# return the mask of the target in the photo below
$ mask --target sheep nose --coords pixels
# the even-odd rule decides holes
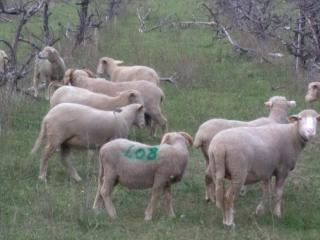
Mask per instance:
[[[315,129],[313,128],[307,128],[306,130],[307,134],[314,136],[315,134]]]

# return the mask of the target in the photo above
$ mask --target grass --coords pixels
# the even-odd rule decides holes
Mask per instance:
[[[203,171],[204,165],[200,152],[192,148],[190,152],[190,159],[183,180],[173,187],[174,207],[177,217],[169,220],[165,215],[162,207],[158,208],[151,223],[144,223],[143,213],[149,198],[150,190],[128,190],[120,186],[114,189],[113,200],[119,216],[117,220],[111,221],[104,211],[96,214],[91,210],[96,189],[97,161],[90,162],[85,152],[73,152],[73,161],[83,180],[80,184],[71,181],[56,155],[49,161],[48,174],[49,180],[47,184],[40,183],[37,178],[40,154],[30,157],[29,152],[38,133],[41,120],[48,110],[48,104],[45,100],[37,101],[18,96],[12,102],[6,128],[0,135],[0,239],[209,239],[319,239],[320,210],[319,145],[319,139],[309,144],[302,154],[297,166],[288,179],[284,193],[283,210],[283,219],[277,219],[268,213],[256,217],[253,213],[260,196],[260,190],[258,185],[251,186],[247,196],[236,200],[236,228],[231,230],[223,228],[221,214],[212,204],[204,202]],[[290,112],[294,114],[307,107],[304,102],[302,90],[297,89],[295,85],[296,79],[290,66],[291,62],[287,59],[271,64],[262,63],[234,53],[225,40],[212,40],[212,33],[206,29],[168,29],[142,34],[137,32],[138,24],[135,14],[136,7],[145,1],[137,1],[127,7],[117,21],[101,31],[100,35],[99,54],[92,60],[85,54],[86,48],[69,60],[68,66],[80,66],[85,64],[94,69],[98,57],[108,55],[123,60],[128,64],[144,64],[154,67],[163,76],[176,72],[180,73],[179,88],[175,88],[169,84],[161,84],[166,96],[162,109],[168,120],[170,130],[184,130],[194,135],[199,125],[204,121],[213,117],[247,120],[269,114],[262,104],[272,95],[282,95],[297,101],[297,107]],[[150,24],[155,23],[160,15],[175,11],[181,19],[189,19],[191,15],[202,16],[197,8],[198,1],[162,1],[152,0],[147,3],[154,11],[151,15]],[[159,139],[153,140],[148,137],[147,131],[132,130],[129,138],[152,144],[158,143]],[[58,10],[72,19],[74,14],[57,3],[52,10],[54,18],[60,18]],[[275,91],[271,91],[271,87],[283,87]],[[29,78],[23,83],[28,85]]]

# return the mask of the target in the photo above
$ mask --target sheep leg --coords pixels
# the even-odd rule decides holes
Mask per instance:
[[[154,185],[153,183],[151,198],[145,211],[145,220],[148,221],[152,219],[152,217],[154,210],[158,203],[160,198],[160,194],[162,191],[164,187],[166,180],[164,177],[160,176],[156,177],[155,176]]]
[[[172,204],[172,198],[171,187],[170,185],[164,188],[165,202],[165,208],[168,216],[171,217],[175,217],[175,215]]]
[[[266,203],[267,203],[270,195],[271,185],[271,179],[269,179],[267,180],[262,182],[262,198],[256,209],[256,215],[264,211]]]
[[[240,190],[240,191],[239,195],[243,197],[244,196],[246,195],[247,191],[247,186],[245,185],[243,185]]]
[[[113,187],[115,183],[115,175],[114,177],[112,173],[108,173],[111,171],[105,168],[104,170],[104,174],[103,181],[100,191],[100,194],[104,200],[105,206],[109,215],[112,219],[116,218],[117,216],[116,210],[112,202],[111,196]]]
[[[240,179],[236,177],[237,178],[232,178],[231,183],[231,184],[228,189],[225,196],[224,207],[224,219],[223,224],[233,227],[235,226],[234,221],[234,201],[236,196],[238,196],[239,192],[245,181],[245,179],[241,178]]]
[[[101,192],[101,188],[103,181],[104,178],[103,177],[104,171],[103,164],[100,158],[99,159],[99,169],[98,182],[98,186],[96,195],[93,206],[93,209],[97,209],[101,207],[102,207],[102,203],[103,201],[102,197],[100,193]]]
[[[283,190],[285,179],[287,175],[286,173],[285,176],[277,177],[276,176],[275,191],[275,206],[273,212],[276,216],[280,218],[281,216],[281,208],[282,200]]]
[[[150,132],[150,136],[155,137],[156,125],[158,125],[160,126],[162,130],[162,134],[166,133],[168,129],[167,128],[167,120],[163,115],[161,112],[160,107],[156,113],[151,113],[150,116],[152,120],[151,123]]]
[[[40,82],[39,77],[39,73],[36,71],[38,71],[37,68],[38,70],[37,63],[34,68],[34,74],[33,81],[34,97],[36,97],[37,99],[38,95],[38,90],[39,80]]]
[[[55,151],[57,148],[58,147],[51,145],[53,144],[48,143],[45,148],[43,155],[40,161],[40,167],[39,174],[38,178],[43,181],[45,182],[47,181],[46,177],[47,171],[48,161],[51,156]]]
[[[81,181],[81,177],[78,174],[75,168],[74,168],[70,159],[70,155],[71,151],[70,152],[70,147],[65,146],[61,146],[60,157],[61,155],[61,160],[62,164],[66,167],[70,175],[75,181],[79,182]]]
[[[215,185],[213,179],[210,174],[209,171],[211,171],[207,168],[205,172],[205,199],[207,202],[211,200],[214,204],[215,200]]]

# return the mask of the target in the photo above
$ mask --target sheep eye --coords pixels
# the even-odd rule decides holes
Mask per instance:
[[[315,85],[313,85],[312,88],[313,90],[317,90],[319,88]]]

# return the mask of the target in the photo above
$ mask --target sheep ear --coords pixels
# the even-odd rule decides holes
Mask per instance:
[[[144,110],[144,106],[141,104],[138,109],[138,111],[143,111]]]
[[[289,124],[290,123],[291,123],[301,120],[301,117],[297,115],[292,115],[288,117]]]
[[[81,69],[84,71],[88,74],[89,77],[94,78],[95,76],[93,72],[91,70],[87,69]]]
[[[69,68],[71,69],[68,69],[65,73],[63,81],[65,85],[71,85],[72,78],[73,76],[73,72],[76,70]]]
[[[133,99],[137,96],[136,95],[134,92],[130,92],[128,97],[130,101],[135,100]]]
[[[165,134],[162,138],[160,145],[161,144],[169,143],[170,141],[170,134]]]
[[[272,101],[267,101],[264,103],[266,107],[271,108],[273,104]]]
[[[296,101],[288,101],[288,106],[291,107],[296,107]]]
[[[190,147],[191,145],[192,147],[193,142],[193,138],[191,137],[192,136],[185,132],[179,132],[179,134],[181,134],[188,142]]]
[[[320,120],[320,113],[316,118],[319,123]]]
[[[123,63],[123,61],[121,60],[114,60],[114,63],[118,65]]]

